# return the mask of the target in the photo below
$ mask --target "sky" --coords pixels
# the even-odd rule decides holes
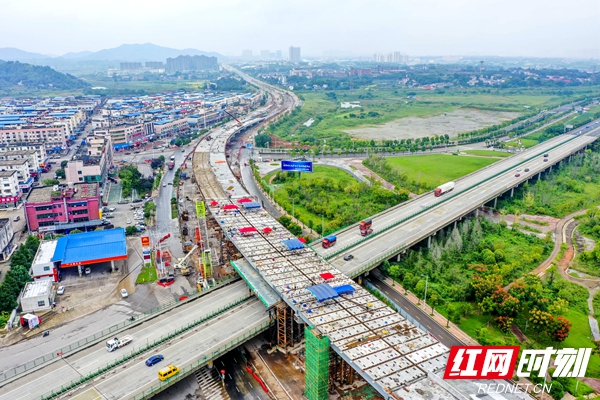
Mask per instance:
[[[146,0],[112,0],[92,1],[70,0],[0,0],[0,47],[14,47],[22,50],[56,56],[69,52],[94,51],[135,43],[150,43],[179,49],[190,48],[206,51],[215,51],[228,56],[240,56],[243,49],[252,49],[256,55],[263,49],[280,50],[287,56],[289,46],[301,46],[303,56],[320,56],[329,51],[348,52],[356,57],[398,51],[410,56],[477,55],[548,57],[600,58],[600,1],[594,0],[397,0]]]

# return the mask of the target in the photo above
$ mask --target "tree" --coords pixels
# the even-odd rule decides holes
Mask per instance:
[[[259,134],[255,136],[255,143],[257,147],[268,147],[272,141],[271,137],[269,135],[265,134]]]
[[[63,169],[58,169],[55,173],[56,176],[61,179],[65,179],[66,175],[65,170]]]
[[[125,229],[126,236],[131,236],[136,234],[137,232],[137,228],[134,226],[127,226]]]
[[[52,186],[57,185],[61,182],[59,180],[55,179],[46,179],[42,181],[42,184],[46,186]]]
[[[399,266],[397,265],[393,265],[389,267],[389,272],[390,278],[391,276],[393,280],[397,281],[400,275],[401,271]]]
[[[60,165],[63,170],[67,165],[69,161],[67,160],[63,160]]]
[[[549,333],[553,340],[560,342],[564,341],[569,335],[571,327],[571,323],[567,319],[562,316],[557,317],[552,319],[549,329]]]

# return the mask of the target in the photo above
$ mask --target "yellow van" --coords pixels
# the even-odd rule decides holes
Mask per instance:
[[[179,367],[174,366],[169,364],[169,365],[162,369],[158,371],[158,378],[163,381],[175,375],[180,372],[180,371]]]

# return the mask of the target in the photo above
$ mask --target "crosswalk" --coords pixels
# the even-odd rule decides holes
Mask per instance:
[[[217,372],[216,368],[209,369],[206,365],[200,369],[194,372],[195,375],[200,388],[200,394],[199,399],[204,400],[232,400],[224,388]]]
[[[158,301],[159,305],[163,306],[174,301],[175,298],[168,287],[163,287],[159,285],[154,285],[154,293]]]

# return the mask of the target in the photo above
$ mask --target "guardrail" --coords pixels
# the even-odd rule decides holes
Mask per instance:
[[[452,200],[461,194],[463,194],[477,187],[486,182],[499,176],[516,167],[526,163],[539,156],[563,145],[577,138],[579,136],[573,136],[573,137],[546,150],[531,156],[522,162],[500,171],[484,180],[474,184],[456,193],[452,196],[443,199],[426,207],[421,210],[380,229],[369,235],[345,246],[324,257],[327,261],[328,260],[356,246],[361,243],[371,239],[393,228],[446,202]]]
[[[210,361],[215,359],[248,340],[266,330],[269,326],[269,321],[268,321],[254,328],[233,340],[226,345],[212,352],[210,357],[204,356],[204,358],[184,368],[175,376],[159,383],[158,385],[155,385],[130,399],[132,400],[142,400],[161,391],[165,388],[184,378],[197,369],[205,365]]]
[[[6,371],[0,374],[0,384],[32,369],[41,367],[45,363],[51,361],[56,361],[61,357],[56,354],[61,353],[65,355],[89,346],[126,328],[138,323],[143,319],[150,319],[160,314],[166,310],[174,308],[201,297],[219,288],[227,285],[240,279],[238,275],[221,280],[219,284],[205,291],[200,292],[198,291],[188,296],[188,298],[183,300],[176,299],[171,302],[161,305],[132,318],[124,321],[78,341],[61,348],[53,352],[37,358],[31,361]]]
[[[122,357],[117,359],[110,363],[98,368],[97,370],[63,385],[58,389],[53,390],[41,396],[41,400],[51,399],[56,397],[83,384],[120,365],[177,336],[193,328],[198,325],[207,321],[239,305],[248,300],[252,296],[245,296],[205,316],[167,334],[135,350],[135,349]]]

